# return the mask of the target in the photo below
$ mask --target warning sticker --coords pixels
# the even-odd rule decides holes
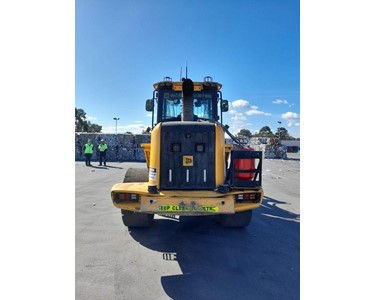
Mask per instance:
[[[149,180],[151,180],[155,181],[156,179],[156,168],[150,168],[149,171]]]

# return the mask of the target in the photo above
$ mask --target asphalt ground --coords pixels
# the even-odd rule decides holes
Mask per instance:
[[[75,265],[76,299],[257,299],[300,299],[300,253],[299,192],[300,180],[299,155],[287,155],[293,159],[285,160],[267,159],[263,161],[263,184],[265,195],[262,206],[254,211],[252,223],[244,229],[221,228],[216,216],[171,218],[156,216],[153,228],[129,230],[122,223],[120,211],[111,204],[110,191],[113,184],[122,182],[126,169],[133,167],[145,167],[145,163],[109,162],[106,167],[99,167],[95,161],[92,167],[86,167],[84,162],[76,162],[75,167],[76,176],[75,197]]]

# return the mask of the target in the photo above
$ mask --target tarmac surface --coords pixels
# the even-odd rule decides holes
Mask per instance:
[[[295,299],[300,298],[300,225],[299,220],[300,196],[300,163],[298,154],[287,155],[292,159],[285,160],[267,159],[263,160],[263,184],[265,195],[262,206],[254,211],[251,225],[243,229],[221,228],[216,216],[171,218],[156,216],[153,228],[130,230],[122,224],[120,210],[113,206],[110,195],[112,184],[122,182],[126,170],[131,167],[146,167],[146,163],[109,162],[106,167],[101,167],[94,161],[92,167],[86,167],[84,162],[76,162],[75,168],[76,176],[75,234],[76,300],[117,299]]]

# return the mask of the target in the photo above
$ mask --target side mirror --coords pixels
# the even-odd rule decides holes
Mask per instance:
[[[222,100],[221,103],[221,110],[222,112],[226,112],[230,109],[229,108],[228,100]]]
[[[153,99],[148,99],[147,101],[146,99],[146,103],[145,107],[146,111],[153,111],[154,109],[154,103]]]

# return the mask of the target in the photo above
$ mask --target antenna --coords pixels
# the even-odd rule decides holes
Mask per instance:
[[[188,78],[188,63],[186,60],[186,74],[185,78]]]

